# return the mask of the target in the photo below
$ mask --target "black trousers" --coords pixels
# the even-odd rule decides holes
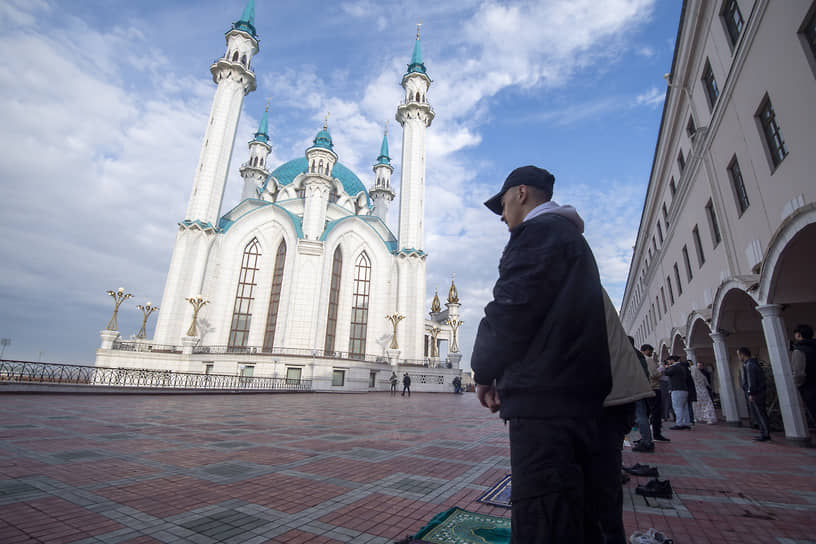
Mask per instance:
[[[751,410],[757,420],[761,436],[766,437],[770,436],[768,420],[765,401],[765,393],[751,395],[753,396],[753,401],[749,401],[750,407]]]
[[[596,499],[593,494],[592,470],[598,456],[598,434],[599,422],[597,418],[554,418],[550,419],[511,419],[509,423],[512,481],[511,544],[603,543]],[[617,473],[619,487],[620,470],[618,466]]]
[[[816,423],[816,387],[813,387],[806,385],[799,388],[799,392],[806,409],[806,418],[807,416],[806,426],[814,426]]]
[[[662,436],[662,426],[663,404],[662,391],[659,387],[658,389],[653,389],[655,396],[646,400],[650,410],[650,421],[652,429],[652,433],[653,437],[657,437]]]

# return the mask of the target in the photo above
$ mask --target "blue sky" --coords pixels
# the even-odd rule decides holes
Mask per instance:
[[[622,296],[653,157],[681,5],[675,0],[549,0],[537,2],[421,1],[276,2],[256,0],[256,24],[261,48],[253,63],[259,88],[245,99],[222,213],[238,202],[241,186],[238,168],[269,96],[270,165],[301,156],[330,110],[329,126],[339,158],[370,187],[384,124],[387,120],[397,195],[402,132],[393,119],[401,93],[399,82],[412,53],[417,21],[422,23],[422,54],[433,83],[428,95],[437,115],[428,132],[426,232],[428,259],[428,307],[435,287],[444,295],[455,271],[465,320],[460,341],[467,362],[482,308],[489,301],[507,231],[482,204],[517,165],[538,164],[556,174],[555,201],[574,205],[586,221],[586,235],[596,255],[604,284],[617,304]],[[6,358],[91,363],[113,306],[105,291],[123,286],[135,296],[119,310],[120,331],[127,338],[141,326],[139,303],[160,301],[178,221],[183,219],[214,91],[208,68],[224,51],[224,33],[241,14],[244,0],[169,2],[5,0],[0,6],[0,186],[0,337],[11,339]],[[393,202],[390,217],[395,233],[398,201]]]

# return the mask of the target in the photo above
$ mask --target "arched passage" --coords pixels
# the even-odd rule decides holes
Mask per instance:
[[[685,344],[683,336],[678,332],[673,335],[672,345],[670,350],[672,355],[676,355],[685,356]]]

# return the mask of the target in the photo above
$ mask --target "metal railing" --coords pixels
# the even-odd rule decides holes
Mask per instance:
[[[311,380],[282,378],[193,373],[146,369],[113,368],[24,361],[0,360],[0,382],[9,383],[25,383],[70,385],[74,384],[83,385],[144,388],[249,391],[293,391],[306,392],[311,391]]]
[[[348,352],[336,351],[331,351],[303,348],[293,348],[277,347],[267,348],[259,346],[200,345],[193,347],[193,354],[242,354],[268,356],[290,356],[324,358],[354,360],[359,361],[379,363],[388,363],[387,357],[370,354],[357,354]]]
[[[132,341],[118,341],[114,343],[113,349],[124,351],[156,353],[181,353],[181,347],[172,345],[156,344],[144,342]]]

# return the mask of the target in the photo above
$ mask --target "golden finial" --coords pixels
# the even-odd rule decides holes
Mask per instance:
[[[330,113],[331,112],[327,111],[324,122],[323,129],[323,130],[327,130],[327,125],[330,114]]]
[[[417,24],[417,28],[416,39],[419,40],[420,38],[420,27],[422,26],[422,22],[420,22]]]
[[[384,124],[384,134],[387,135],[388,120],[386,120]]]
[[[267,100],[265,110],[265,112],[268,112],[270,103],[272,99],[272,96],[269,96]]]
[[[435,288],[435,295],[432,302],[431,311],[433,313],[437,313],[441,312],[441,305],[437,290]]]
[[[452,276],[451,286],[449,290],[447,303],[459,303],[458,291],[455,285],[455,272]]]

